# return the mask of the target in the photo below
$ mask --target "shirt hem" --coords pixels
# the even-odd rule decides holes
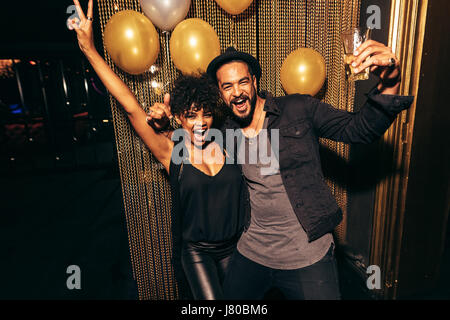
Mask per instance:
[[[248,252],[243,251],[239,248],[239,244],[236,248],[238,252],[246,258],[256,263],[268,268],[280,270],[293,270],[308,267],[318,262],[323,258],[324,258],[330,247],[334,242],[335,241],[331,240],[328,246],[326,246],[323,252],[319,256],[319,257],[311,260],[307,263],[305,263],[290,265],[286,266],[286,264],[277,265],[277,264],[266,263],[266,262],[259,259]]]

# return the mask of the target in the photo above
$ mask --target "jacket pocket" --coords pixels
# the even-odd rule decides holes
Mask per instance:
[[[280,133],[282,136],[296,138],[301,138],[310,130],[311,126],[311,124],[305,120],[300,120],[302,121],[295,122],[288,125],[280,128]]]
[[[312,159],[313,148],[310,135],[308,134],[311,129],[311,124],[307,121],[303,120],[301,121],[292,123],[287,126],[280,128],[280,133],[281,139],[283,139],[285,143],[285,147],[289,150],[289,153],[295,157],[300,159],[303,161],[308,161]]]

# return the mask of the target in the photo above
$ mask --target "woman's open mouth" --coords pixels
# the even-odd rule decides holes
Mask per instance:
[[[207,128],[197,129],[193,131],[194,135],[194,139],[199,142],[204,142],[206,138],[208,129],[207,131]]]

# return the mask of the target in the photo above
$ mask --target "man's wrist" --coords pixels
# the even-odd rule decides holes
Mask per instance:
[[[401,76],[399,72],[398,74],[395,78],[387,79],[381,79],[380,83],[378,85],[378,90],[383,94],[396,94],[399,92],[401,80]]]

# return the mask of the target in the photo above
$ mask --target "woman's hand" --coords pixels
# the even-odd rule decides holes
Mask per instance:
[[[93,16],[93,0],[89,0],[87,15],[86,17],[83,11],[78,0],[73,0],[77,10],[79,18],[70,19],[68,22],[69,28],[75,30],[77,34],[78,43],[80,48],[85,55],[96,50],[94,45],[92,24]]]
[[[165,94],[164,99],[164,103],[155,103],[150,109],[147,115],[146,120],[150,126],[152,126],[155,130],[159,131],[163,130],[167,128],[169,124],[169,120],[173,117],[171,113],[170,102],[170,94]]]

